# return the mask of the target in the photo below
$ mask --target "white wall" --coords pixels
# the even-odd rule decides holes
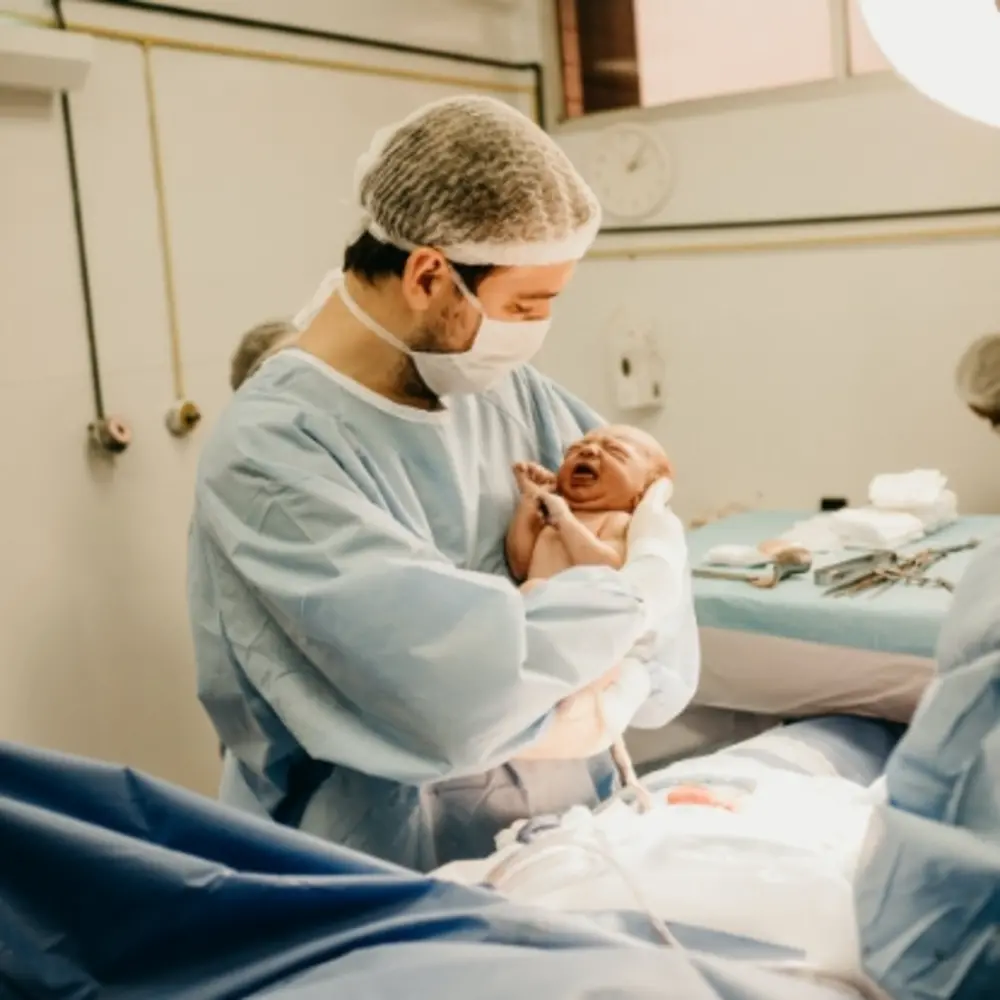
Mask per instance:
[[[668,444],[680,468],[679,505],[690,515],[762,495],[767,506],[813,508],[821,495],[848,495],[860,501],[872,473],[923,465],[939,466],[951,476],[967,511],[1000,511],[1000,481],[995,472],[1000,442],[961,408],[952,391],[952,373],[960,352],[976,336],[1000,329],[1000,216],[982,218],[839,227],[805,227],[783,232],[751,228],[683,237],[667,233],[603,238],[561,305],[557,328],[543,358],[543,365],[615,417],[604,341],[616,310],[654,321],[668,366],[666,408],[642,421]],[[674,193],[652,224],[712,222],[923,210],[1000,203],[1000,133],[951,115],[885,74],[868,79],[818,85],[749,98],[712,101],[595,119],[561,128],[560,139],[584,173],[606,130],[622,117],[649,126],[674,158]],[[973,225],[989,236],[961,235]]]
[[[0,417],[7,443],[0,509],[0,737],[119,760],[207,792],[215,788],[217,765],[213,736],[197,702],[185,604],[185,539],[200,432],[184,442],[169,437],[162,422],[172,397],[167,308],[140,46],[104,39],[87,87],[73,98],[102,370],[108,408],[131,423],[136,442],[115,462],[88,457],[85,432],[93,411],[62,125],[52,101],[0,92],[0,313],[4,338],[0,383]],[[423,79],[160,48],[152,51],[187,391],[211,419],[227,400],[228,358],[240,333],[259,320],[294,312],[338,255],[353,217],[349,202],[351,166],[374,129],[430,99],[470,88],[453,77],[520,86],[531,80],[519,75],[68,2],[70,21],[203,44],[265,48],[273,54],[421,72]],[[285,0],[280,16],[308,25],[505,58],[530,58],[539,49],[534,3],[368,1]],[[231,0],[215,9],[274,18],[278,4]],[[43,15],[47,4],[1,0],[3,10]],[[504,93],[525,107],[527,95]]]

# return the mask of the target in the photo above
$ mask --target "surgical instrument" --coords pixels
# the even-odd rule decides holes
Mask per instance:
[[[695,578],[735,581],[747,583],[759,589],[772,589],[787,578],[808,572],[811,567],[811,557],[806,550],[792,547],[775,553],[770,573],[750,575],[729,571],[706,568],[696,568],[692,571]]]
[[[926,575],[928,569],[953,554],[973,549],[979,545],[979,541],[974,539],[963,543],[946,547],[925,549],[909,556],[901,556],[895,553],[883,553],[884,558],[879,559],[875,553],[866,557],[869,561],[865,569],[864,557],[825,569],[836,570],[853,562],[857,568],[856,572],[843,571],[838,581],[824,591],[824,596],[852,596],[864,592],[870,592],[872,596],[897,584],[938,587],[950,591],[954,591],[954,583],[942,577],[930,577]],[[821,570],[813,576],[817,583],[838,579],[836,574],[820,577]]]
[[[875,550],[829,565],[816,569],[813,576],[816,586],[846,585],[870,574],[873,570],[894,564],[897,560],[897,554],[891,550]]]

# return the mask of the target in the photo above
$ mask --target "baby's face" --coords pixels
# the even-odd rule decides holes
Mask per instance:
[[[672,475],[670,463],[661,446],[649,435],[635,428],[620,426],[596,429],[569,447],[557,475],[558,491],[574,509],[632,512],[645,491],[658,477]]]

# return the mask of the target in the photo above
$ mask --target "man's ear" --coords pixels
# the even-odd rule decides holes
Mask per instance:
[[[432,248],[421,247],[413,251],[407,259],[401,279],[401,289],[404,300],[409,308],[415,312],[427,312],[442,295],[449,294],[453,281],[447,261],[441,252]]]

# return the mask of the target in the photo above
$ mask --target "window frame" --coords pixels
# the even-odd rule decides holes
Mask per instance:
[[[652,105],[586,112],[575,116],[566,115],[562,38],[558,7],[560,0],[552,0],[550,6],[549,33],[554,43],[551,48],[558,60],[558,73],[552,74],[557,80],[553,88],[553,103],[557,112],[552,118],[554,131],[572,132],[587,129],[590,124],[640,120],[644,122],[709,115],[743,109],[754,109],[797,101],[809,101],[842,94],[847,90],[858,93],[877,92],[906,86],[890,68],[859,73],[852,73],[849,0],[827,0],[830,9],[833,74],[830,78]]]

